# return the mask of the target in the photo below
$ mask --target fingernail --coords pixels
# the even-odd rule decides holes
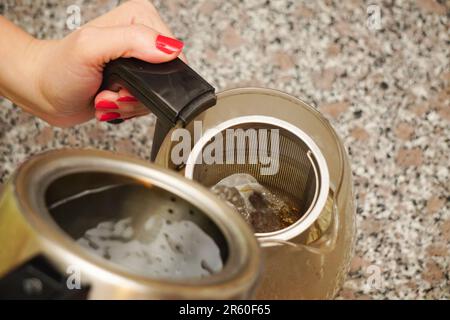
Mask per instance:
[[[120,102],[136,102],[138,101],[135,97],[131,96],[125,96],[118,98],[117,101]]]
[[[96,109],[117,109],[119,108],[117,104],[111,101],[105,100],[100,100],[95,106]]]
[[[102,114],[99,120],[102,121],[107,121],[119,118],[120,116],[120,114],[115,112],[110,112],[108,113]]]
[[[161,51],[165,53],[170,54],[181,51],[184,45],[184,43],[183,42],[173,38],[167,37],[162,35],[158,35],[156,39],[156,47]]]

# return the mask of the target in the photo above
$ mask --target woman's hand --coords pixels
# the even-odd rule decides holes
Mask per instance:
[[[122,57],[132,57],[152,63],[159,63],[172,60],[180,54],[184,43],[175,39],[151,3],[145,0],[134,0],[125,3],[108,13],[88,23],[61,40],[52,41],[29,39],[21,31],[24,44],[16,58],[12,53],[11,58],[23,60],[9,66],[20,70],[7,72],[5,76],[0,73],[0,89],[6,96],[29,112],[40,117],[55,126],[68,127],[87,121],[94,116],[101,121],[116,119],[126,119],[146,114],[148,110],[144,107],[123,88],[119,92],[107,91],[97,92],[101,84],[103,67],[107,62]],[[5,78],[10,86],[1,84]],[[4,59],[1,63],[9,63]],[[5,22],[0,19],[0,25]],[[10,68],[6,64],[3,68]]]

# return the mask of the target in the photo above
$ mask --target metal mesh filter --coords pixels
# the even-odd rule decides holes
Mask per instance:
[[[233,174],[240,173],[250,174],[257,179],[259,183],[268,189],[282,200],[287,200],[298,208],[303,216],[300,220],[312,210],[320,192],[320,169],[316,158],[311,149],[300,135],[295,134],[282,126],[268,123],[248,122],[222,128],[220,132],[224,138],[224,155],[234,155],[234,163],[227,162],[225,156],[222,164],[218,163],[212,164],[200,163],[194,164],[190,167],[189,162],[186,169],[186,175],[208,187],[213,186],[222,179]],[[268,137],[267,149],[271,150],[271,136],[273,128],[278,130],[279,140],[278,156],[279,160],[279,168],[276,173],[267,175],[261,173],[261,169],[268,166],[260,162],[256,163],[249,163],[251,153],[258,150],[258,146],[253,139],[245,139],[244,143],[236,138],[232,144],[226,138],[226,129],[257,129],[267,129]],[[197,142],[204,145],[196,145],[193,150],[194,155],[190,154],[192,159],[197,159],[200,155],[200,150],[204,150],[213,141],[209,140]],[[245,164],[237,164],[238,153],[245,154]]]

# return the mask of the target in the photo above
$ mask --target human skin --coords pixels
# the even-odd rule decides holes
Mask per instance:
[[[107,90],[98,92],[102,79],[102,72],[105,64],[112,60],[122,57],[132,57],[152,63],[160,63],[172,60],[181,54],[180,58],[185,59],[182,54],[183,42],[176,39],[161,18],[153,5],[145,0],[132,0],[121,5],[108,13],[89,22],[60,40],[41,40],[34,38],[0,15],[0,91],[0,95],[4,96],[28,112],[44,120],[53,126],[70,127],[88,121],[94,117],[100,121],[116,119],[127,119],[147,114],[148,110],[124,88],[116,92]]]

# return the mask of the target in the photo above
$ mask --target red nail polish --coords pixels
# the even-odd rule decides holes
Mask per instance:
[[[100,100],[95,106],[96,109],[117,109],[119,108],[117,104],[111,101],[105,100]]]
[[[120,102],[136,102],[138,101],[135,97],[131,96],[125,96],[118,98],[117,101]]]
[[[165,53],[170,54],[181,51],[184,45],[184,43],[183,42],[173,38],[167,37],[162,35],[158,35],[156,39],[156,47],[161,51]]]
[[[115,112],[108,112],[110,113],[106,113],[101,115],[99,120],[102,121],[107,121],[119,118],[120,116],[120,114]]]

